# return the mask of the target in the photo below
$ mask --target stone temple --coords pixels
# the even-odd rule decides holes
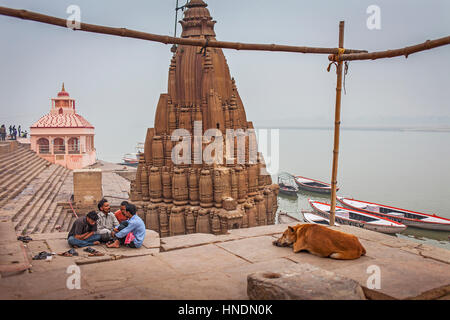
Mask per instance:
[[[141,153],[135,181],[131,185],[130,200],[137,204],[148,228],[159,232],[162,237],[194,233],[203,233],[224,234],[230,229],[250,227],[273,224],[278,206],[277,201],[278,185],[272,183],[271,177],[267,172],[262,154],[257,152],[256,138],[252,122],[247,121],[245,110],[222,50],[218,48],[205,48],[181,45],[172,49],[173,55],[170,65],[168,79],[168,92],[160,95],[155,117],[154,127],[147,130],[144,153]],[[204,39],[215,39],[214,26],[216,22],[212,20],[206,3],[201,0],[191,0],[187,5],[181,25],[183,38]],[[200,154],[193,151],[186,156],[182,150],[184,162],[174,161],[172,154],[181,139],[195,150],[201,150]],[[223,135],[223,153],[216,151],[211,153],[213,161],[205,161],[205,154],[211,141],[220,141],[218,135]],[[206,140],[202,136],[207,130],[216,132],[214,139]],[[231,139],[225,138],[231,128],[236,133]],[[233,151],[225,151],[233,144]],[[174,136],[181,130],[185,134]],[[243,148],[237,148],[240,141]]]

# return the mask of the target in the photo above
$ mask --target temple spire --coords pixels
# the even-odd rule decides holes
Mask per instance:
[[[209,6],[202,0],[191,0],[186,6],[187,10],[185,10],[183,20],[180,21],[183,29],[181,36],[182,38],[197,37],[215,37],[216,35],[214,31],[214,25],[217,21],[213,21],[209,11],[206,7]]]
[[[65,92],[64,81],[62,84],[62,90],[60,91]]]
[[[185,6],[189,8],[196,7],[207,7],[208,5],[202,0],[192,0]]]

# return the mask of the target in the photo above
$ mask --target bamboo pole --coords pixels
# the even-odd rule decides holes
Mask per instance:
[[[333,153],[332,173],[331,186],[332,186],[331,195],[330,223],[330,226],[334,226],[335,222],[336,196],[337,180],[338,158],[339,151],[340,129],[341,98],[342,86],[343,60],[339,60],[337,67],[337,79],[336,92],[335,115],[334,144]],[[344,21],[340,21],[339,28],[339,48],[344,48]]]
[[[271,44],[256,44],[220,41],[213,40],[184,38],[179,38],[154,34],[137,31],[124,28],[118,28],[82,23],[80,23],[80,29],[74,29],[81,31],[112,35],[151,41],[167,44],[176,44],[197,46],[204,47],[204,46],[239,50],[273,51],[284,52],[306,53],[319,54],[338,54],[338,48],[326,48],[299,46],[294,46]],[[67,20],[34,12],[9,8],[0,6],[0,15],[4,15],[48,24],[67,28]],[[368,52],[365,50],[360,50],[346,49],[345,53],[357,53]]]
[[[367,53],[347,54],[343,54],[339,56],[334,54],[329,56],[329,61],[340,61],[363,60],[372,60],[402,56],[406,58],[410,55],[415,53],[450,44],[450,36],[445,37],[433,40],[428,40],[423,43],[402,48],[390,50],[382,51]]]

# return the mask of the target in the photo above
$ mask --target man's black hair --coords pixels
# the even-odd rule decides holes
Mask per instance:
[[[88,217],[93,220],[96,221],[98,220],[98,214],[94,211],[92,211],[88,213],[87,216]]]
[[[101,210],[101,208],[104,204],[104,203],[108,202],[108,200],[104,198],[103,199],[99,201],[98,205],[98,209]]]
[[[123,206],[125,206],[129,204],[130,203],[126,201],[122,201],[120,205]]]
[[[136,206],[133,204],[128,203],[126,206],[126,211],[130,213],[130,214],[134,216],[136,213]]]

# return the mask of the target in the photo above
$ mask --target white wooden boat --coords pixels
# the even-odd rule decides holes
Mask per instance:
[[[410,226],[420,228],[433,230],[450,231],[450,220],[439,216],[416,212],[380,204],[343,197],[337,197],[338,201],[348,208],[372,214],[380,217],[385,218]]]
[[[313,223],[317,224],[328,225],[329,227],[329,219],[323,217],[312,213],[307,212],[303,212],[303,214],[305,222]],[[337,226],[339,226],[338,222],[334,224]]]
[[[327,183],[321,181],[308,178],[300,176],[295,176],[294,179],[299,188],[309,191],[314,192],[323,193],[327,194],[331,193],[331,185]],[[339,190],[338,187],[337,190]]]
[[[373,231],[392,234],[396,233],[400,233],[405,230],[407,226],[398,222],[390,220],[386,218],[377,217],[377,216],[359,211],[336,206],[335,215],[335,221],[343,225],[350,225]],[[311,206],[317,214],[325,218],[329,219],[331,207],[330,204],[320,202],[309,199],[309,202]]]

